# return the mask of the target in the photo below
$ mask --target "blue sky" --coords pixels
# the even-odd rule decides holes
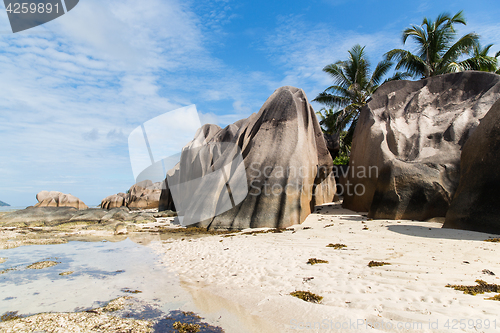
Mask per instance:
[[[207,1],[153,0],[142,1],[120,0],[80,0],[78,6],[61,18],[22,33],[12,34],[5,11],[0,11],[0,199],[12,205],[31,205],[36,203],[35,194],[42,190],[56,190],[75,195],[90,205],[97,204],[106,196],[127,190],[134,182],[128,154],[127,137],[133,129],[146,121],[171,110],[192,104],[203,114],[202,121],[216,123],[223,126],[256,112],[273,91],[282,85],[292,85],[304,89],[310,100],[331,83],[321,69],[327,64],[346,58],[348,49],[357,43],[364,45],[373,64],[381,60],[383,54],[392,48],[401,47],[401,31],[411,24],[420,24],[424,16],[434,18],[441,12],[455,13],[463,9],[469,25],[460,28],[459,33],[476,32],[481,35],[483,44],[494,43],[493,52],[500,51],[500,4],[496,1],[429,1],[411,2],[368,0],[364,1],[326,0],[298,1],[237,1],[229,0]],[[312,103],[317,111],[320,105]]]

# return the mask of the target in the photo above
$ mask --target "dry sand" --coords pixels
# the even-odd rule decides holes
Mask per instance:
[[[234,332],[348,332],[371,331],[402,332],[500,332],[499,302],[484,299],[496,295],[489,293],[472,296],[446,287],[447,284],[475,285],[476,278],[491,283],[499,283],[500,269],[499,243],[483,242],[494,235],[441,228],[440,222],[389,221],[383,220],[368,221],[360,214],[341,208],[339,204],[329,204],[322,207],[318,213],[310,215],[302,225],[293,227],[295,231],[249,235],[238,234],[231,237],[217,236],[188,240],[175,240],[149,244],[164,255],[166,261],[196,298],[197,306],[208,311],[225,311],[237,317],[245,325]],[[313,304],[289,295],[296,290],[309,291],[324,297],[320,304]],[[392,265],[378,267],[367,267],[371,260],[387,262]],[[330,263],[307,265],[308,258],[324,259]],[[340,249],[325,247],[330,243],[340,243],[348,246]],[[482,270],[489,270],[497,275],[486,274]]]

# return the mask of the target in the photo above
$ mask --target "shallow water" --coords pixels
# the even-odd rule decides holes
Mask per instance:
[[[236,318],[224,318],[219,321],[209,309],[201,309],[195,305],[196,301],[188,291],[182,288],[177,276],[169,271],[167,267],[153,250],[127,239],[120,242],[87,242],[73,241],[66,244],[25,246],[7,250],[0,250],[0,258],[6,259],[0,266],[0,271],[5,271],[0,276],[0,314],[15,311],[24,316],[44,312],[69,312],[86,310],[102,306],[111,300],[121,296],[134,296],[134,305],[126,316],[154,320],[164,322],[167,315],[173,316],[178,310],[195,312],[206,318],[203,313],[208,313],[207,322],[213,325],[225,326],[226,332],[235,331],[231,328],[241,326]],[[27,269],[28,265],[45,260],[50,260],[60,263],[54,266],[41,269]],[[71,275],[59,275],[73,270]],[[141,291],[136,294],[129,291]],[[223,325],[226,320],[229,325]]]
[[[59,245],[48,245],[26,246],[0,251],[0,257],[8,259],[0,265],[0,270],[14,268],[12,270],[0,275],[0,314],[9,311],[19,311],[19,314],[31,314],[43,312],[62,312],[77,311],[97,307],[114,298],[130,294],[123,290],[138,290],[142,292],[133,295],[142,300],[150,302],[161,303],[160,308],[166,311],[181,307],[186,301],[185,296],[177,278],[160,264],[157,257],[148,249],[127,239],[121,242],[71,242]],[[60,263],[55,266],[38,270],[25,268],[29,265],[42,260],[52,260]],[[62,276],[58,274],[73,270],[73,274]]]

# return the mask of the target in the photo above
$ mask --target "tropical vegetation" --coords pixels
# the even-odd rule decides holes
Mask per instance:
[[[353,135],[361,109],[381,84],[387,81],[409,78],[420,79],[442,74],[471,70],[476,70],[500,73],[500,68],[497,61],[500,51],[494,56],[488,56],[493,45],[489,44],[483,48],[479,42],[479,35],[475,33],[468,33],[457,39],[456,25],[467,25],[462,10],[453,16],[446,13],[441,14],[434,20],[425,17],[420,26],[412,25],[402,32],[402,41],[404,45],[410,39],[414,41],[417,46],[415,53],[404,49],[393,49],[385,54],[385,59],[378,63],[373,72],[364,47],[356,45],[350,50],[348,59],[327,65],[322,69],[333,79],[333,85],[327,88],[313,100],[325,106],[318,113],[323,130],[327,135],[338,135],[340,143],[340,149],[339,156],[336,161],[345,163],[348,159]],[[384,80],[395,63],[396,72],[391,78]]]
[[[341,154],[349,154],[350,146],[359,114],[360,110],[367,102],[370,97],[381,84],[393,65],[391,61],[387,60],[383,60],[377,64],[375,70],[371,73],[371,65],[366,55],[365,48],[359,45],[355,45],[352,49],[348,51],[349,55],[348,60],[337,62],[324,67],[323,71],[330,75],[333,80],[333,85],[327,88],[313,100],[326,106],[319,113],[321,120],[320,122],[327,134],[340,134],[341,148]],[[389,80],[399,79],[405,75],[398,73]]]
[[[466,65],[470,64],[465,60],[460,62],[460,58],[471,53],[479,43],[479,36],[475,33],[468,33],[456,41],[456,35],[455,24],[467,25],[462,10],[453,16],[445,13],[439,15],[435,21],[431,19],[424,18],[421,26],[412,25],[411,27],[404,30],[402,35],[403,45],[410,37],[417,45],[417,54],[414,54],[409,51],[402,49],[394,49],[385,54],[388,60],[397,60],[396,69],[403,69],[412,75],[417,78],[425,78],[441,74],[463,71],[469,69]],[[483,58],[478,59],[480,62]]]

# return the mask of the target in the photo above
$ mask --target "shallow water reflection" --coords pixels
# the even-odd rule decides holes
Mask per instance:
[[[120,242],[70,242],[66,244],[26,246],[0,251],[0,256],[7,259],[0,266],[0,271],[5,271],[0,276],[0,314],[9,311],[17,311],[24,315],[45,312],[67,312],[84,310],[101,306],[110,300],[120,296],[131,295],[138,299],[158,306],[163,312],[180,308],[190,299],[190,295],[181,288],[177,277],[168,271],[157,256],[148,248],[137,244],[128,239]],[[34,262],[49,260],[60,263],[51,267],[40,269],[30,269],[26,267]],[[74,272],[68,275],[59,275],[66,272]]]

